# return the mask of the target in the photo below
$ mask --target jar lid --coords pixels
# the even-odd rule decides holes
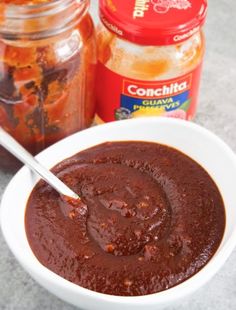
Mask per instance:
[[[187,39],[197,32],[205,21],[207,9],[207,0],[130,0],[126,1],[116,0],[100,0],[100,17],[102,22],[110,31],[127,40],[142,45],[167,45],[179,43]]]

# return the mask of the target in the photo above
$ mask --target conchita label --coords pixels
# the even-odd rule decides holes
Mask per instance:
[[[174,117],[189,120],[193,118],[196,110],[197,100],[201,70],[201,64],[193,71],[185,75],[174,79],[159,81],[143,81],[132,79],[119,75],[105,67],[102,63],[98,63],[98,78],[96,85],[97,115],[103,122],[107,122],[144,116],[159,116]]]
[[[136,0],[134,9],[133,14],[133,18],[142,18],[145,16],[145,12],[149,10],[151,5],[152,5],[153,9],[156,13],[163,14],[167,13],[170,9],[186,10],[191,8],[191,2],[187,0]]]

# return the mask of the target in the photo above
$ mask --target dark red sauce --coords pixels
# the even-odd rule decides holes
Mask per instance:
[[[53,170],[60,178],[82,197],[83,204],[72,204],[60,198],[59,194],[43,181],[39,182],[31,194],[26,211],[26,230],[30,246],[38,259],[43,265],[64,278],[81,286],[102,293],[126,296],[134,296],[150,294],[168,289],[182,282],[197,273],[213,256],[220,244],[224,233],[225,223],[225,213],[223,201],[217,187],[206,171],[190,158],[175,149],[159,144],[140,142],[112,142],[103,144],[81,152],[57,165]]]

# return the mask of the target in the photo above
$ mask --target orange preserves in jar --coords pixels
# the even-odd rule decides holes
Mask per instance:
[[[202,64],[205,48],[205,41],[202,27],[205,20],[207,8],[206,0],[195,1],[191,0],[133,0],[129,1],[107,0],[100,0],[100,13],[101,23],[97,28],[98,62],[98,78],[96,90],[97,122],[105,122],[142,116],[158,116],[175,117],[190,120],[195,116]]]
[[[95,85],[96,53],[96,46],[93,22],[88,12],[89,0],[60,0],[56,1],[44,0],[5,0],[0,2],[0,125],[33,154],[37,153],[53,143],[73,133],[91,125],[94,117],[95,107],[94,89]],[[0,167],[5,170],[14,169],[18,164],[10,154],[0,147]]]

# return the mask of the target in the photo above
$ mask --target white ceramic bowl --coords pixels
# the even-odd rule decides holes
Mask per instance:
[[[3,197],[1,207],[1,224],[3,233],[10,248],[19,262],[35,280],[49,291],[65,301],[83,309],[94,310],[121,310],[146,310],[157,309],[161,306],[165,306],[182,298],[196,290],[204,284],[219,270],[231,253],[236,244],[236,196],[235,192],[236,176],[236,156],[224,142],[207,130],[199,126],[189,122],[179,120],[163,118],[142,118],[138,119],[111,123],[92,128],[75,134],[52,146],[37,156],[42,163],[49,168],[61,161],[87,148],[106,141],[127,140],[138,140],[159,142],[177,148],[195,160],[205,168],[216,182],[224,199],[227,221],[223,240],[217,252],[207,265],[199,272],[188,280],[177,286],[166,291],[150,295],[138,297],[123,297],[111,296],[94,292],[73,284],[50,271],[39,263],[32,252],[27,240],[24,223],[24,217],[27,200],[38,179],[27,167],[23,167],[10,182]]]

